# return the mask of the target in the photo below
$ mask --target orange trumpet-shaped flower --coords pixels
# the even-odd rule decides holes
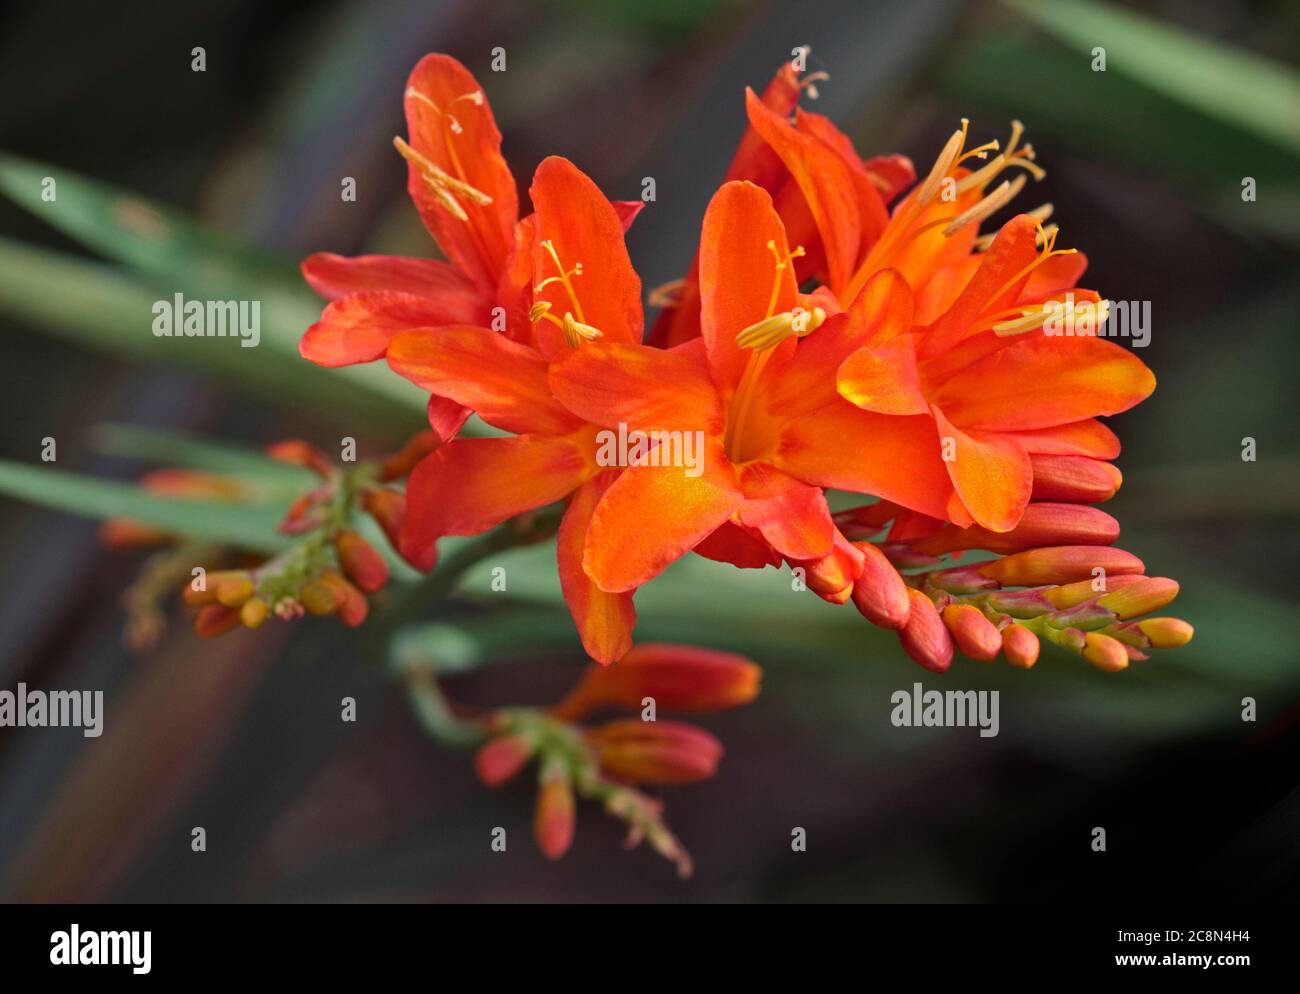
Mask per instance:
[[[418,464],[409,478],[402,534],[402,553],[420,568],[432,567],[439,537],[478,534],[519,514],[569,497],[569,503],[558,533],[558,564],[564,594],[590,656],[609,663],[629,650],[635,615],[630,590],[609,593],[596,587],[580,567],[588,524],[596,506],[620,472],[597,462],[596,428],[555,400],[547,375],[551,363],[590,347],[594,341],[631,344],[641,341],[640,283],[627,254],[619,212],[584,174],[565,159],[551,157],[539,164],[531,190],[534,208],[530,279],[534,296],[528,340],[517,342],[486,328],[462,326],[407,331],[393,338],[387,354],[392,369],[435,394],[477,412],[486,423],[516,434],[511,437],[453,440]]]
[[[821,488],[829,486],[876,494],[942,517],[953,491],[941,459],[933,423],[929,417],[885,415],[858,409],[835,393],[834,372],[849,354],[879,337],[893,338],[911,328],[906,284],[895,274],[886,272],[868,286],[852,312],[831,318],[799,294],[791,262],[800,252],[791,249],[769,194],[750,183],[724,184],[708,208],[701,238],[702,338],[668,350],[602,340],[568,354],[550,368],[550,383],[563,405],[593,424],[645,432],[697,431],[704,457],[695,474],[651,458],[630,466],[612,483],[593,513],[583,558],[584,569],[603,591],[633,590],[724,526],[735,526],[791,561],[817,560],[831,554],[837,536]]]
[[[471,73],[450,55],[432,54],[422,59],[411,72],[403,97],[409,139],[394,138],[394,144],[408,165],[408,191],[426,227],[449,262],[374,255],[347,258],[330,253],[316,253],[302,263],[303,274],[312,287],[331,301],[316,324],[307,330],[299,344],[302,356],[323,366],[340,366],[383,358],[393,337],[402,331],[467,325],[499,327],[509,339],[530,340],[528,315],[534,219],[519,220],[515,180],[501,153],[501,135],[483,91]],[[430,400],[429,420],[441,439],[454,437],[468,415],[467,408],[435,394]],[[620,224],[629,225],[644,204],[636,202],[615,205]]]
[[[1155,379],[1142,362],[1122,348],[1089,334],[1043,334],[1043,325],[1067,288],[1050,279],[1035,279],[1035,271],[1053,257],[1053,242],[1033,215],[1020,215],[1004,225],[974,274],[946,312],[931,323],[853,353],[838,370],[839,393],[863,410],[904,415],[931,415],[945,449],[945,463],[958,498],[949,508],[947,518],[961,525],[973,522],[998,533],[1016,527],[1034,490],[1033,456],[1072,451],[1105,460],[1119,453],[1114,437],[1092,419],[1126,410],[1151,394]],[[1090,321],[1099,320],[1095,293],[1068,291],[1089,300]]]

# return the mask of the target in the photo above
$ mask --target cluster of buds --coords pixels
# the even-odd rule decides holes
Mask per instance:
[[[989,662],[1001,654],[1013,665],[1027,670],[1037,662],[1042,639],[1076,654],[1107,673],[1125,669],[1131,661],[1147,659],[1150,649],[1179,647],[1192,639],[1193,627],[1179,618],[1144,617],[1174,600],[1180,587],[1173,579],[1145,576],[1141,559],[1111,544],[1119,537],[1119,523],[1103,511],[1082,503],[1039,501],[1030,504],[1016,528],[999,534],[980,527],[920,522],[887,501],[841,513],[837,522],[854,539],[876,534],[892,521],[894,526],[882,542],[854,541],[867,562],[851,593],[858,610],[876,625],[897,630],[904,650],[921,666],[939,672],[949,669],[955,650],[974,660]],[[1097,499],[1109,498],[1117,485],[1117,472],[1108,464],[1078,459],[1107,468],[1100,473],[1083,470],[1096,479]],[[998,558],[962,565],[947,565],[971,549],[994,553]]]
[[[200,636],[213,637],[237,626],[257,629],[272,615],[288,620],[307,614],[334,616],[351,628],[363,624],[369,612],[368,597],[386,586],[390,571],[385,557],[355,529],[355,517],[361,512],[373,518],[393,546],[397,546],[404,509],[404,494],[388,485],[407,476],[412,466],[437,445],[435,433],[427,431],[416,434],[400,451],[382,460],[359,462],[347,468],[336,467],[318,449],[299,439],[275,443],[266,450],[272,458],[311,470],[320,479],[318,485],[294,501],[277,530],[295,539],[286,551],[252,568],[220,571],[194,578],[183,592],[185,603],[198,608],[194,629]]]
[[[483,722],[490,739],[478,750],[474,763],[480,779],[493,788],[510,780],[527,764],[536,760],[539,782],[533,829],[538,847],[548,858],[558,859],[570,849],[576,825],[576,798],[594,800],[629,826],[629,848],[643,841],[674,864],[683,878],[691,873],[691,858],[664,821],[662,803],[636,789],[642,785],[672,785],[696,782],[714,776],[723,751],[717,739],[704,729],[679,721],[657,719],[657,712],[707,712],[732,708],[751,702],[758,693],[761,673],[757,665],[737,655],[680,645],[646,644],[635,647],[613,667],[591,666],[575,689],[551,710],[505,709],[494,712]],[[589,713],[611,709],[639,711],[641,717],[617,719],[589,727],[580,723]]]

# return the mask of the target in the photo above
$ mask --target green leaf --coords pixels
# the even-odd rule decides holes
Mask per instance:
[[[309,470],[274,459],[257,450],[210,440],[184,433],[142,426],[109,423],[97,426],[91,440],[93,447],[100,453],[134,459],[159,465],[189,468],[234,476],[253,485],[295,494],[309,489],[317,478]]]
[[[322,302],[306,287],[295,266],[202,226],[179,211],[60,168],[0,153],[0,193],[93,251],[126,264],[132,271],[130,278],[80,260],[10,242],[0,242],[0,306],[39,324],[111,350],[172,363],[203,366],[266,389],[277,384],[280,401],[314,402],[323,415],[368,413],[407,427],[418,423],[427,395],[379,363],[331,370],[309,364],[297,354],[300,335],[319,318]],[[194,299],[260,301],[260,345],[247,349],[231,338],[162,338],[152,335],[153,303],[171,300],[176,292]],[[41,196],[45,177],[55,180],[56,199],[48,202]],[[100,310],[108,310],[111,321],[100,320]]]
[[[1106,49],[1106,71],[1126,74],[1168,97],[1262,137],[1294,153],[1300,153],[1300,75],[1287,66],[1119,7],[1088,0],[1005,0],[1024,17],[1087,55],[1097,46]]]
[[[36,504],[95,519],[128,518],[174,534],[253,551],[273,553],[287,546],[288,540],[274,530],[284,509],[276,506],[179,499],[149,494],[135,485],[47,468],[0,460],[0,493]]]

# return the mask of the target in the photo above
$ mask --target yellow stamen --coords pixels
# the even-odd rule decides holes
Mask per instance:
[[[442,205],[459,220],[467,221],[468,217],[462,204],[456,199],[457,194],[475,205],[483,206],[492,203],[492,197],[467,183],[450,175],[399,137],[394,137],[393,144],[402,156],[418,170],[422,180]]]
[[[1033,161],[1034,153],[1031,146],[1020,144],[1024,126],[1018,121],[1012,121],[1010,135],[1005,149],[982,166],[958,180],[952,175],[963,164],[975,158],[986,159],[1000,147],[996,140],[965,151],[969,121],[963,117],[961,128],[950,136],[928,175],[900,205],[881,236],[840,293],[840,301],[846,305],[854,299],[871,276],[892,264],[902,250],[923,233],[944,223],[943,235],[948,238],[971,224],[981,222],[1012,199],[1024,185],[1024,177],[1006,181],[976,204],[955,216],[918,225],[921,216],[934,202],[949,179],[955,180],[954,191],[958,197],[972,190],[983,191],[1002,172],[1011,167],[1019,167],[1041,181],[1046,172]]]
[[[782,256],[774,240],[768,240],[767,247],[774,257],[774,279],[764,318],[740,332],[736,344],[752,351],[729,408],[723,442],[725,451],[733,461],[741,461],[744,454],[741,444],[745,425],[756,391],[756,387],[775,347],[791,335],[802,337],[821,325],[827,316],[822,308],[816,306],[811,312],[799,307],[776,315],[775,310],[780,293],[783,273],[795,259],[804,255],[804,248],[800,246]]]
[[[562,319],[550,313],[551,304],[547,301],[537,301],[530,310],[530,322],[546,319],[561,328],[566,344],[572,348],[579,348],[584,341],[590,341],[603,337],[603,333],[597,328],[587,323],[579,298],[570,277],[582,275],[583,267],[581,262],[577,262],[569,270],[564,267],[551,240],[546,240],[540,243],[550,256],[558,272],[555,276],[547,277],[534,286],[534,292],[539,293],[547,287],[558,282],[565,288],[572,310],[566,311]]]

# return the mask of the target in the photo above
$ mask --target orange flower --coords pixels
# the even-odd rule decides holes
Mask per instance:
[[[1044,278],[1035,280],[1035,271],[1053,257],[1053,242],[1033,215],[1020,215],[1006,224],[951,307],[931,323],[888,339],[878,339],[849,357],[840,368],[837,381],[841,394],[863,410],[902,415],[931,415],[945,449],[945,463],[958,499],[950,504],[946,517],[962,526],[974,522],[996,533],[1015,528],[1034,490],[1033,455],[1052,455],[1067,447],[1090,457],[1111,458],[1119,451],[1113,436],[1092,419],[1126,410],[1151,394],[1155,379],[1141,361],[1115,344],[1090,336],[1036,334],[1066,288]],[[1086,291],[1069,291],[1087,301],[1096,321],[1096,295]]]
[[[304,260],[301,271],[313,288],[331,301],[316,324],[307,330],[299,344],[302,356],[323,366],[340,366],[383,358],[394,335],[409,329],[422,329],[426,335],[443,326],[501,326],[494,309],[501,308],[507,338],[528,339],[529,262],[533,247],[533,219],[519,220],[515,180],[501,153],[501,136],[486,97],[472,74],[457,60],[441,53],[425,56],[411,72],[403,97],[409,139],[394,138],[394,144],[408,164],[408,191],[423,221],[449,262],[376,255],[349,258],[320,252]],[[469,413],[465,407],[435,395],[428,406],[431,424],[441,439],[453,438]],[[621,224],[628,225],[644,204],[635,202],[615,206]]]
[[[402,553],[422,570],[432,567],[439,537],[480,533],[510,518],[561,499],[571,498],[559,531],[559,572],[565,596],[590,656],[609,663],[629,650],[635,617],[630,590],[611,593],[598,589],[580,568],[588,520],[619,472],[597,463],[596,427],[562,405],[553,395],[548,373],[551,363],[590,346],[593,339],[630,345],[641,340],[640,281],[627,254],[619,211],[580,170],[563,158],[551,157],[539,164],[530,193],[534,206],[531,280],[535,295],[527,341],[515,341],[485,328],[463,326],[406,332],[394,337],[387,353],[390,367],[420,386],[477,412],[487,423],[516,434],[511,437],[452,440],[421,462],[410,475],[402,537]]]
[[[821,72],[802,77],[791,61],[777,71],[760,98],[747,88],[746,101],[749,123],[722,182],[748,181],[768,191],[790,238],[807,250],[793,265],[800,284],[832,267],[837,278],[844,263],[846,243],[856,258],[859,241],[868,247],[888,219],[885,205],[916,179],[911,161],[900,154],[862,159],[853,148],[852,142],[825,117],[797,107],[801,94],[816,96],[816,83],[827,77]],[[700,336],[699,258],[697,254],[685,278],[656,292],[650,301],[665,306],[649,338],[652,343],[668,348]],[[813,172],[826,176],[835,202],[825,205],[818,197],[819,183],[809,180]],[[793,126],[786,122],[792,111],[796,116]]]
[[[817,560],[832,554],[838,539],[821,487],[837,487],[880,495],[937,516],[944,516],[952,491],[930,417],[884,415],[855,408],[835,393],[835,372],[844,358],[863,345],[910,329],[907,287],[897,274],[886,272],[871,282],[849,313],[832,317],[799,293],[784,229],[767,193],[745,181],[725,184],[710,203],[701,238],[702,338],[665,350],[601,339],[565,356],[551,367],[550,382],[557,398],[581,417],[610,429],[702,432],[703,458],[698,476],[650,459],[631,466],[614,481],[594,511],[583,558],[584,569],[602,590],[616,593],[633,589],[722,528],[732,550],[715,541],[711,553],[725,559],[733,550],[745,561],[760,553],[735,540],[741,532],[792,561]]]

